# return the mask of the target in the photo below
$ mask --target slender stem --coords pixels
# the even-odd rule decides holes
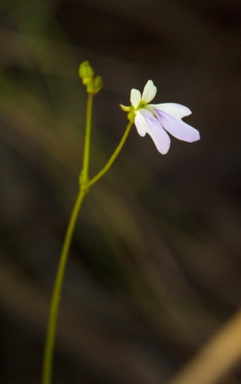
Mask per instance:
[[[52,295],[47,332],[43,363],[42,380],[42,384],[52,384],[53,355],[56,336],[59,308],[63,282],[71,243],[79,212],[85,196],[88,191],[88,182],[90,150],[91,124],[92,122],[93,94],[88,93],[86,119],[86,126],[82,172],[80,176],[80,190],[75,203],[67,229],[57,271]]]
[[[52,384],[53,356],[56,337],[59,308],[64,277],[71,243],[79,212],[85,197],[90,187],[96,183],[109,169],[120,152],[124,144],[132,126],[132,121],[128,124],[121,140],[119,144],[107,163],[99,173],[89,181],[89,170],[90,146],[93,100],[93,94],[88,94],[86,117],[86,127],[82,170],[80,176],[80,190],[78,195],[69,221],[59,262],[56,275],[52,296],[49,315],[45,346],[43,362],[42,379],[41,384]]]
[[[90,149],[91,127],[92,122],[92,118],[93,98],[93,94],[89,93],[87,101],[86,120],[85,143],[84,145],[83,166],[81,173],[81,183],[83,187],[87,185],[89,176],[88,173],[89,173],[89,169]]]
[[[52,380],[53,356],[56,334],[58,315],[64,276],[66,268],[70,246],[79,212],[86,194],[85,190],[81,189],[77,197],[70,219],[66,234],[58,267],[54,286],[52,295],[51,304],[48,323],[44,355],[42,377],[42,384],[51,384]]]
[[[94,185],[100,178],[102,178],[109,169],[117,157],[121,150],[127,138],[133,123],[130,121],[126,128],[126,129],[118,145],[110,158],[106,164],[102,169],[102,170],[95,175],[88,183],[88,187],[90,187]]]

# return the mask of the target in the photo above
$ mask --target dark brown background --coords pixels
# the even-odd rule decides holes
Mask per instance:
[[[155,102],[177,102],[188,106],[194,113],[185,120],[201,132],[201,141],[191,145],[173,139],[170,151],[165,157],[158,153],[149,137],[140,138],[134,127],[120,156],[108,174],[91,192],[85,202],[74,238],[63,294],[55,359],[55,383],[161,384],[175,374],[240,307],[241,293],[240,215],[241,63],[241,4],[239,0],[132,0],[8,1],[1,2],[0,55],[1,70],[0,97],[0,222],[1,234],[0,253],[0,382],[4,384],[39,383],[44,338],[52,284],[67,222],[78,188],[78,175],[81,168],[86,97],[78,75],[78,64],[87,59],[104,79],[104,88],[95,99],[91,172],[96,173],[106,161],[119,141],[127,122],[125,114],[119,109],[119,103],[128,104],[130,91],[134,87],[142,90],[147,80],[151,78],[159,89]],[[240,370],[237,366],[222,383],[240,383]]]

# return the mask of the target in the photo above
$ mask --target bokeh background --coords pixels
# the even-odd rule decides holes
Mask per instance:
[[[241,300],[240,206],[241,134],[241,0],[61,0],[1,0],[0,11],[0,234],[0,379],[1,384],[39,383],[49,302],[56,268],[67,223],[78,189],[78,179],[82,158],[86,95],[78,75],[79,63],[88,59],[104,80],[104,89],[95,97],[92,143],[91,174],[93,175],[105,164],[121,137],[127,122],[125,114],[119,109],[119,102],[128,105],[131,88],[142,89],[149,78],[157,85],[158,93],[155,102],[177,102],[188,106],[194,113],[185,120],[200,131],[202,141],[192,144],[172,140],[170,152],[165,156],[160,156],[149,137],[141,138],[133,128],[122,153],[106,177],[100,181],[87,197],[75,233],[63,293],[55,357],[54,383],[162,384],[174,376],[226,322],[239,309]],[[237,364],[221,382],[233,384],[241,382],[240,368]]]

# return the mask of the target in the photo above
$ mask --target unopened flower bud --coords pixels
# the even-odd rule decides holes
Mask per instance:
[[[101,76],[98,76],[94,78],[94,94],[97,94],[101,89],[103,85],[103,81]]]
[[[94,74],[94,70],[93,69],[89,63],[90,62],[86,61],[82,63],[81,63],[79,67],[79,75],[83,82],[83,84],[87,85],[89,81],[93,78]]]

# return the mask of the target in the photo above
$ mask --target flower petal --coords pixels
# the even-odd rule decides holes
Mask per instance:
[[[148,81],[145,86],[143,91],[141,99],[147,103],[148,103],[153,100],[156,94],[157,90],[157,89],[152,80],[148,80]]]
[[[147,127],[147,132],[151,137],[158,151],[162,154],[166,154],[168,151],[170,147],[170,138],[159,122],[156,117],[154,117],[152,113],[147,110],[142,110],[142,114],[146,122],[148,129]]]
[[[158,110],[163,111],[172,116],[176,118],[181,119],[186,116],[190,115],[192,112],[189,108],[180,104],[176,103],[163,103],[159,104],[150,104],[150,108],[151,106],[154,110]]]
[[[135,109],[136,108],[137,108],[141,100],[141,95],[140,91],[136,89],[132,89],[131,91],[130,98],[131,103]]]
[[[142,113],[141,112],[137,112],[135,118],[135,123],[137,130],[139,134],[139,135],[143,137],[147,133],[148,129],[148,125],[146,119]]]
[[[164,129],[176,138],[183,141],[190,142],[194,142],[200,139],[200,136],[199,131],[182,121],[173,117],[165,112],[156,110],[156,113],[158,117],[159,122],[160,122]]]

